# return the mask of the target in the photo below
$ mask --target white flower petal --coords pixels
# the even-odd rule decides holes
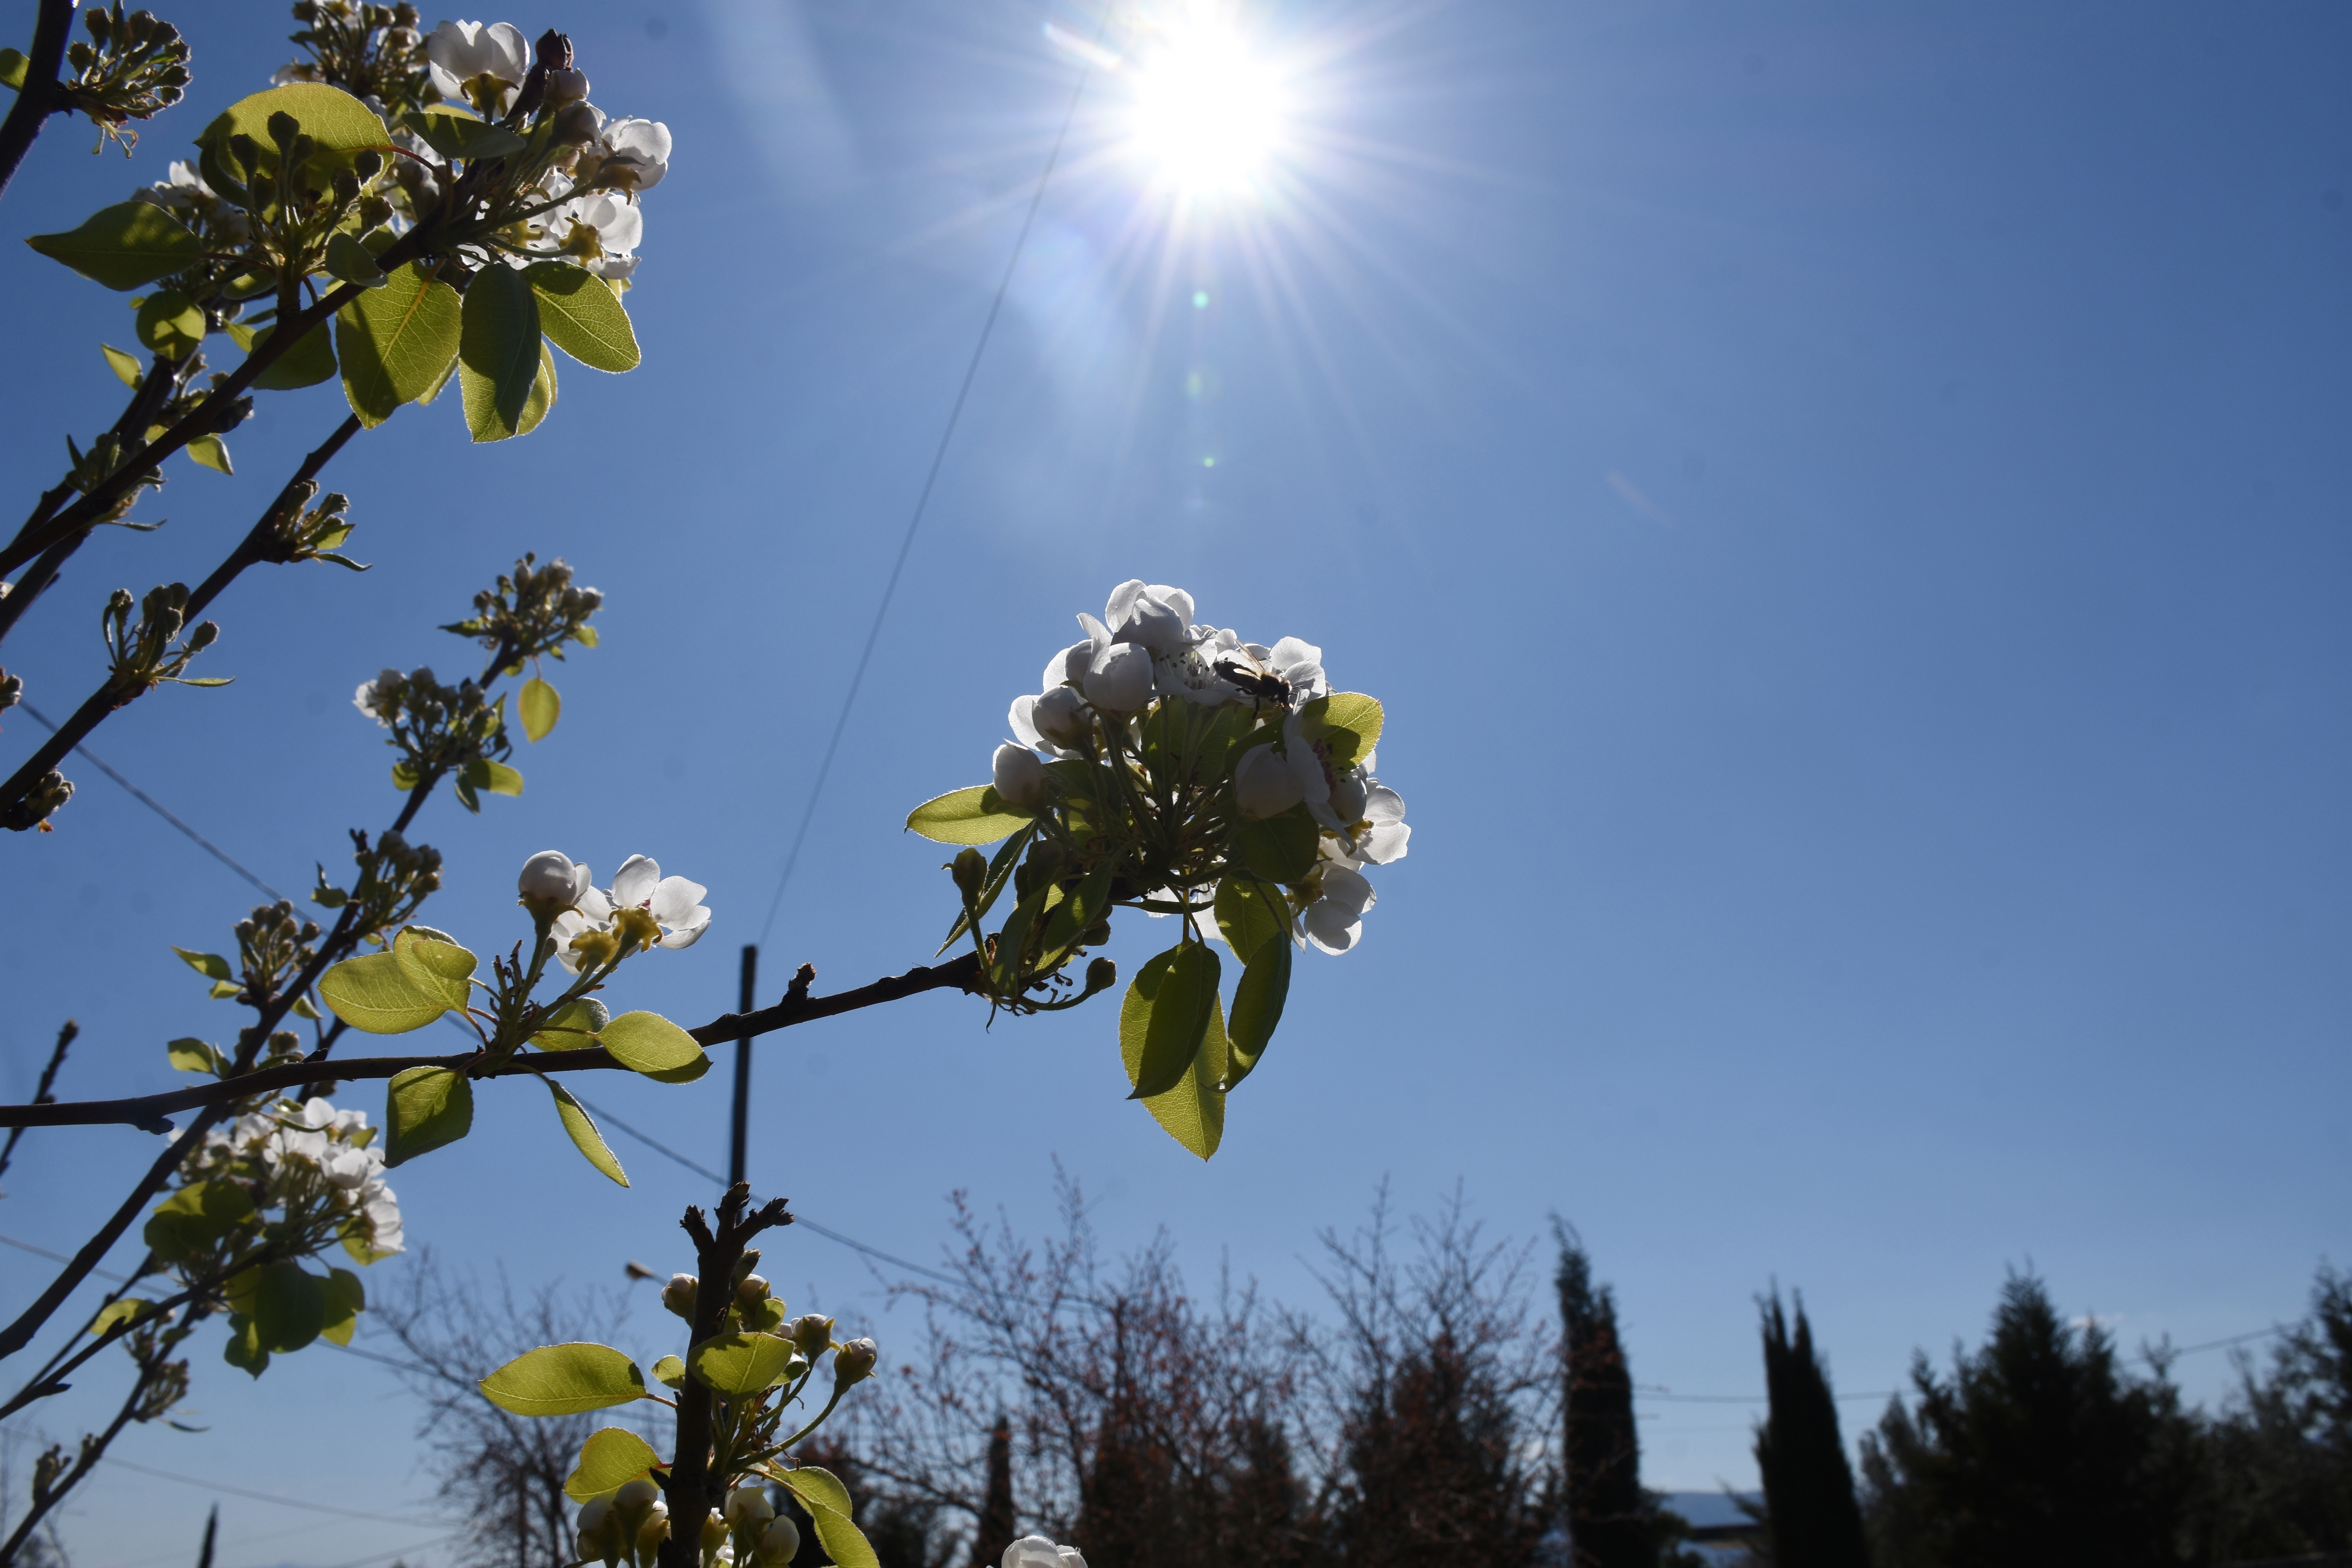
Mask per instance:
[[[1361,919],[1326,900],[1309,906],[1302,920],[1307,940],[1321,952],[1335,955],[1348,951],[1355,945],[1361,934]]]
[[[671,876],[661,880],[651,896],[650,910],[660,923],[673,926],[683,925],[707,894],[708,889],[679,876]]]
[[[707,931],[712,913],[708,908],[698,906],[685,914],[674,929],[665,934],[658,944],[671,950],[682,950],[694,944]]]
[[[1014,739],[1030,747],[1044,747],[1045,742],[1033,716],[1040,698],[1034,695],[1025,695],[1013,700],[1008,713],[1008,721]]]
[[[651,898],[661,879],[658,864],[650,858],[634,854],[624,862],[615,876],[612,889],[612,900],[617,907],[631,907],[642,905]]]
[[[1411,831],[1410,826],[1402,822],[1378,823],[1357,837],[1358,856],[1370,864],[1386,865],[1405,858]]]

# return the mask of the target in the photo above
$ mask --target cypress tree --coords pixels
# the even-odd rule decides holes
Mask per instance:
[[[1758,1429],[1754,1449],[1764,1489],[1771,1561],[1776,1568],[1869,1568],[1870,1561],[1852,1469],[1844,1449],[1827,1372],[1817,1355],[1800,1297],[1793,1342],[1776,1290],[1769,1301],[1760,1300],[1764,1360],[1769,1403],[1767,1422]]]
[[[1575,1568],[1655,1568],[1658,1559],[1654,1520],[1639,1481],[1639,1455],[1630,1370],[1618,1331],[1612,1291],[1592,1282],[1591,1259],[1572,1227],[1555,1222],[1559,1248],[1557,1279],[1563,1328],[1564,1420],[1563,1477],[1568,1524]]]
[[[1011,1473],[1012,1430],[1008,1415],[1000,1414],[992,1430],[986,1458],[986,1489],[977,1523],[974,1548],[974,1568],[994,1568],[1004,1551],[1019,1536]]]

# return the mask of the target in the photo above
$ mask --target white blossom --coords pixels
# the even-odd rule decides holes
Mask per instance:
[[[1007,715],[1015,737],[1032,747],[1073,756],[1091,724],[1091,714],[1078,690],[1059,685],[1039,695],[1016,698]]]
[[[998,794],[1007,804],[1023,810],[1034,810],[1044,805],[1051,796],[1051,777],[1034,752],[1027,747],[1012,742],[999,746],[992,758],[992,780]]]
[[[1261,819],[1286,812],[1306,798],[1303,782],[1288,760],[1269,744],[1257,747],[1244,754],[1232,771],[1236,805],[1246,819]]]
[[[1112,590],[1103,619],[1112,641],[1139,644],[1157,653],[1172,654],[1190,645],[1194,603],[1189,593],[1163,584],[1147,584],[1136,578]]]
[[[1134,644],[1115,643],[1101,649],[1092,660],[1081,688],[1087,700],[1097,708],[1122,713],[1137,711],[1149,703],[1155,686],[1153,661],[1149,649]]]
[[[709,889],[681,877],[662,877],[657,862],[645,856],[632,856],[623,863],[609,891],[586,886],[572,907],[558,915],[550,929],[557,943],[558,959],[569,973],[579,973],[583,956],[572,946],[573,939],[593,931],[610,931],[622,911],[635,910],[650,915],[662,933],[648,944],[680,950],[693,945],[708,928],[712,912],[699,902]]]
[[[1361,913],[1377,901],[1370,881],[1350,865],[1328,859],[1321,862],[1312,879],[1317,896],[1303,913],[1302,921],[1308,941],[1323,952],[1336,954],[1349,951],[1361,936]]]
[[[393,701],[406,679],[399,670],[388,668],[382,670],[375,679],[362,683],[356,689],[353,701],[358,710],[383,727],[389,727],[392,721]]]
[[[511,24],[445,20],[425,38],[431,85],[446,99],[465,99],[485,113],[501,113],[528,74],[531,54],[523,34]]]
[[[1006,1549],[1002,1561],[1002,1568],[1086,1568],[1086,1563],[1077,1548],[1057,1544],[1043,1536],[1029,1536],[1017,1541]]]
[[[593,181],[583,173],[583,183],[608,185],[634,195],[651,188],[666,175],[673,147],[671,133],[665,123],[636,118],[624,118],[604,123],[595,142],[583,153],[583,169],[593,168]]]
[[[643,238],[642,210],[625,197],[607,191],[597,191],[564,201],[542,217],[543,233],[562,254],[573,258],[587,270],[604,278],[625,279],[633,274],[638,263],[633,253]],[[528,259],[517,258],[518,264],[528,265]]]
[[[591,869],[584,864],[576,864],[560,851],[551,850],[538,853],[526,861],[518,879],[519,893],[525,900],[544,900],[568,909],[591,889],[593,882]]]

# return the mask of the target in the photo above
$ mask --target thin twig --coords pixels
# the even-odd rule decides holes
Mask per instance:
[[[32,1104],[47,1104],[54,1102],[52,1089],[68,1050],[79,1031],[77,1021],[68,1018],[60,1028],[51,1055],[38,1079]],[[12,1130],[5,1145],[0,1147],[0,1175],[5,1173],[26,1128],[19,1126]]]

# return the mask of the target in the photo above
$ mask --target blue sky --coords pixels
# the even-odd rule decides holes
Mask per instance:
[[[754,1184],[901,1256],[934,1257],[952,1188],[1043,1226],[1056,1160],[1087,1184],[1115,1246],[1168,1228],[1203,1279],[1223,1262],[1304,1303],[1318,1228],[1352,1224],[1384,1178],[1408,1208],[1461,1190],[1498,1237],[1571,1218],[1618,1293],[1637,1379],[1686,1394],[1757,1391],[1754,1293],[1801,1288],[1843,1390],[1891,1388],[1913,1352],[1979,1335],[2005,1268],[2030,1267],[2125,1339],[2203,1342],[2296,1316],[2315,1265],[2347,1258],[2347,548],[2352,22],[2336,6],[1477,4],[1254,10],[1295,102],[1290,145],[1263,197],[1178,212],[1123,145],[1129,77],[1090,82],[766,952],[771,991],[804,958],[831,989],[926,959],[951,912],[938,853],[898,830],[912,804],[982,776],[1007,704],[1122,578],[1184,585],[1212,623],[1319,643],[1335,681],[1387,703],[1381,773],[1410,803],[1414,852],[1383,874],[1360,951],[1302,964],[1284,1030],[1204,1168],[1125,1103],[1109,1005],[986,1029],[978,1005],[939,995],[768,1039],[759,1053]],[[636,851],[710,886],[710,938],[628,976],[628,1000],[694,1023],[729,1007],[966,358],[1076,77],[1042,24],[1092,36],[1092,15],[1031,4],[789,0],[512,13],[572,32],[601,104],[674,129],[631,302],[647,362],[622,379],[571,366],[540,433],[475,450],[449,405],[404,412],[337,461],[373,572],[249,574],[220,603],[222,691],[166,691],[107,724],[93,748],[278,887],[397,805],[352,687],[383,664],[466,663],[438,624],[522,549],[565,555],[609,595],[602,648],[563,668],[564,724],[524,758],[526,795],[424,819],[451,869],[433,921],[480,950],[514,940],[513,868],[551,845],[608,871]],[[56,834],[5,845],[15,897],[1,954],[0,1088],[26,1095],[58,1018],[82,1022],[68,1095],[162,1087],[164,1039],[228,1026],[166,945],[218,946],[249,891],[87,766]],[[487,1093],[472,1140],[397,1173],[412,1239],[524,1282],[678,1265],[677,1211],[703,1184],[624,1139],[632,1191],[604,1184],[521,1090]],[[215,1434],[134,1433],[125,1459],[400,1517],[426,1515],[404,1402],[375,1368],[314,1351],[249,1385],[202,1348],[194,1402]],[[330,388],[272,396],[233,442],[238,478],[173,469],[161,533],[94,543],[5,650],[53,716],[95,680],[103,592],[204,574],[341,410]],[[11,244],[0,269],[15,308],[0,424],[25,490],[119,402],[94,343],[129,340],[119,300]],[[144,178],[288,55],[268,6],[191,10],[197,85],[126,166],[54,123],[0,207],[8,235],[60,228]],[[0,1231],[63,1248],[112,1201],[145,1137],[117,1129],[27,1138]],[[118,1469],[66,1521],[81,1568],[181,1558],[202,1524],[202,1489]],[[222,1568],[345,1563],[437,1532],[234,1501]],[[1645,1477],[1675,1488],[1752,1480],[1741,1406],[1650,1403]],[[709,1164],[724,1164],[724,1075],[688,1089],[596,1085],[599,1100]],[[880,1311],[857,1257],[804,1232],[768,1259],[793,1302]],[[21,1253],[0,1261],[0,1307],[47,1278]],[[2179,1365],[2193,1395],[2219,1396],[2230,1368],[2214,1353]],[[59,1436],[89,1414],[78,1393],[40,1414]]]

